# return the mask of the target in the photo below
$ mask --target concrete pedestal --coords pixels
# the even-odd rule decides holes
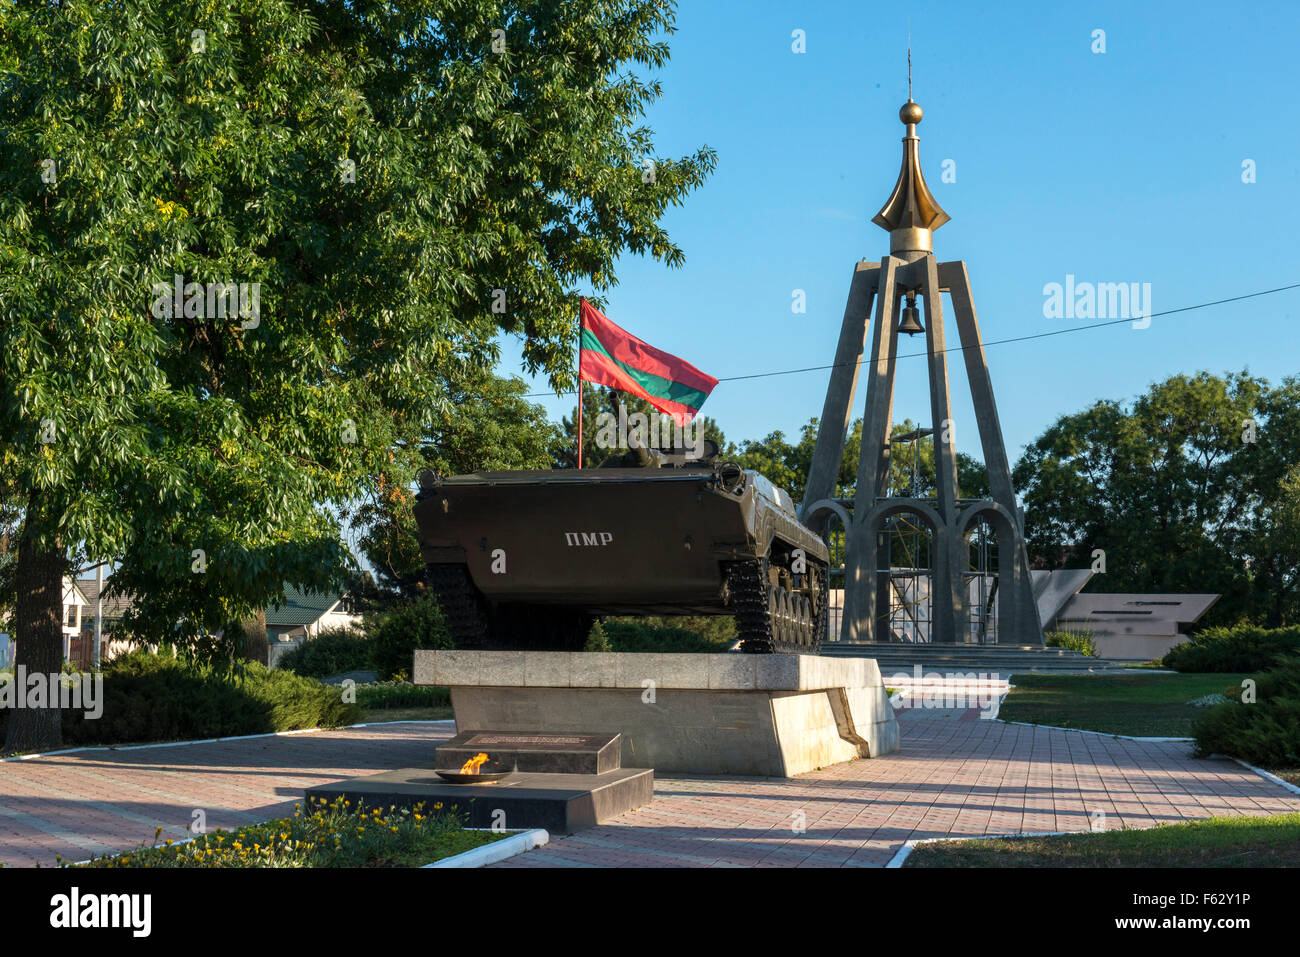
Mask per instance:
[[[791,655],[416,651],[414,673],[416,683],[450,686],[458,730],[490,728],[505,731],[552,733],[602,730],[622,733],[622,764],[668,772],[788,777],[847,760],[879,756],[899,749],[899,731],[875,661],[868,659],[836,659]]]

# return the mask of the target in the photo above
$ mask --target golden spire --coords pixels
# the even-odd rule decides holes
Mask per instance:
[[[917,252],[932,252],[932,232],[951,219],[926,187],[919,160],[919,138],[916,134],[916,126],[923,117],[922,108],[911,99],[911,60],[909,47],[909,99],[900,110],[900,119],[906,126],[906,134],[902,141],[904,147],[901,171],[893,192],[881,210],[872,221],[891,233],[891,254]]]

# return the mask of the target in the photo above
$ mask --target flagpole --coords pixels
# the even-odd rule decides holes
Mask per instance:
[[[581,339],[583,318],[582,320],[581,305],[586,299],[580,299],[578,366],[577,384],[578,388],[578,433],[577,468],[581,471],[583,464],[583,391],[581,368],[581,352],[582,344]]]

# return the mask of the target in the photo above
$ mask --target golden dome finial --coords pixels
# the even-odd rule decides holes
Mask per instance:
[[[916,134],[916,125],[922,120],[923,110],[910,96],[910,52],[909,48],[909,100],[900,108],[899,118],[908,127],[902,141],[904,146],[902,168],[892,194],[872,221],[891,233],[891,253],[932,252],[932,232],[951,219],[926,187],[919,160],[919,138]]]

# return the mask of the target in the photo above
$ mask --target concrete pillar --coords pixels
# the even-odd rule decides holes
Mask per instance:
[[[893,637],[888,626],[892,608],[894,591],[889,570],[892,565],[892,537],[889,533],[889,525],[893,519],[887,518],[880,523],[877,554],[876,591],[875,613],[873,633],[876,641],[891,641]]]
[[[982,451],[989,477],[992,496],[1013,517],[1018,513],[1008,460],[977,319],[967,270],[964,262],[956,261],[939,265],[940,281],[950,292],[978,426]],[[1000,606],[1014,604],[1014,628],[1004,633],[999,622],[999,643],[1024,644],[1042,644],[1044,639],[1032,590],[1032,584],[1022,530],[1016,522],[1006,543],[1014,553],[1014,577],[999,581]],[[1005,545],[999,537],[1000,554]]]
[[[878,263],[862,261],[856,265],[853,275],[823,409],[801,510],[802,517],[806,505],[834,496],[863,355],[872,304],[875,295],[880,267]],[[810,527],[819,534],[824,533],[828,516],[813,516]]]
[[[876,301],[876,314],[869,360],[866,364],[868,380],[862,440],[853,516],[855,548],[846,555],[844,618],[842,632],[844,641],[884,640],[876,636],[877,597],[875,576],[878,568],[878,540],[872,512],[888,464],[888,441],[891,422],[894,372],[896,359],[898,309],[896,279],[900,261],[887,255],[880,264]]]
[[[961,633],[959,616],[965,605],[961,570],[964,566],[962,544],[951,532],[956,516],[957,486],[955,428],[952,418],[941,291],[935,258],[931,254],[918,261],[924,310],[937,488],[938,510],[944,526],[935,532],[931,643],[952,643],[959,640]]]
[[[1014,529],[1006,527],[1005,523],[993,522],[998,544],[998,578],[999,584],[997,644],[1019,644],[1024,633],[1023,612],[1016,583],[1018,579],[1018,559],[1017,537]]]

